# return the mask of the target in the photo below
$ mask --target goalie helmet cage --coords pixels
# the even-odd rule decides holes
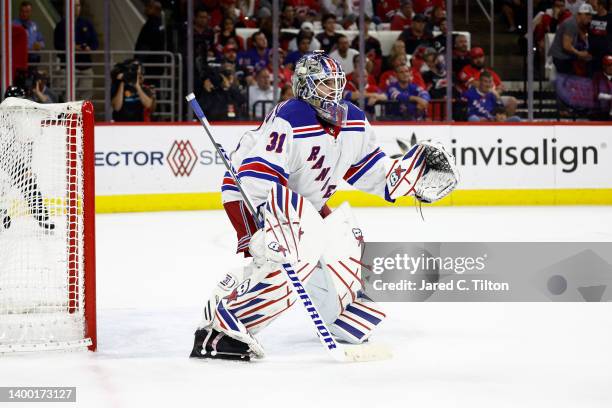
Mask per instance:
[[[85,348],[96,351],[95,217],[94,163],[94,111],[90,101],[59,104],[37,104],[23,99],[7,98],[0,106],[0,353]]]

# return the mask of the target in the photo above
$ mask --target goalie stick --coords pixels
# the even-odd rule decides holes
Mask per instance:
[[[308,316],[315,327],[318,336],[321,343],[332,357],[337,361],[344,362],[370,361],[390,358],[390,352],[386,347],[367,344],[353,345],[343,345],[336,342],[309,295],[294,269],[289,263],[283,263],[283,268],[296,294],[300,299]],[[263,228],[263,222],[259,217],[247,193],[242,187],[236,171],[233,167],[227,154],[221,145],[215,141],[210,129],[210,125],[193,93],[189,93],[186,99],[205,131],[235,183],[247,206],[254,218],[258,228]]]

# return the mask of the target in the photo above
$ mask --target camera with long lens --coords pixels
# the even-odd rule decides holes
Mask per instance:
[[[26,69],[21,68],[16,70],[15,85],[23,89],[26,94],[26,97],[30,97],[32,95],[38,81],[46,79],[46,77],[40,73],[36,67],[30,67]]]
[[[123,73],[122,81],[130,85],[134,85],[138,79],[138,70],[141,65],[139,61],[134,59],[128,59],[120,63],[116,64],[111,72],[111,76],[114,81],[119,81],[118,76]]]

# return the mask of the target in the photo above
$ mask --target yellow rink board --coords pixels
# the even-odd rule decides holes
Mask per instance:
[[[449,196],[438,202],[430,205],[439,206],[491,206],[499,205],[503,206],[524,205],[612,205],[612,189],[536,189],[532,190],[457,190]],[[213,210],[222,208],[220,192],[207,193],[146,194],[130,195],[96,196],[96,213],[131,212],[167,211],[188,210]],[[414,205],[414,199],[409,197],[400,199],[394,204],[386,202],[382,198],[358,191],[340,191],[333,195],[328,204],[334,207],[347,200],[353,207],[377,207],[410,206]]]

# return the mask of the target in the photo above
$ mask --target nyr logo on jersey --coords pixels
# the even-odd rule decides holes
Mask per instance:
[[[168,154],[167,161],[169,166],[175,177],[181,177],[190,176],[197,162],[198,155],[189,140],[175,140]]]

